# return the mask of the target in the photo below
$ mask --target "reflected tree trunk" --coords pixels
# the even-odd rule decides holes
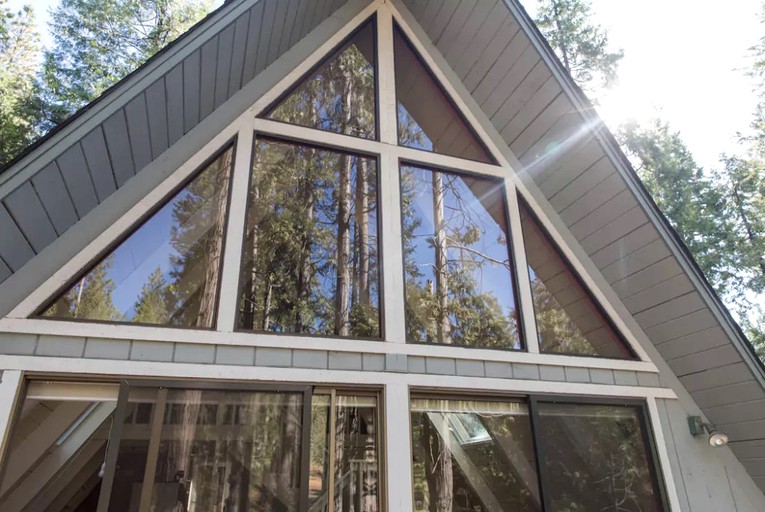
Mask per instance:
[[[338,208],[337,261],[336,295],[335,314],[335,333],[342,336],[348,336],[350,293],[350,206],[351,182],[350,178],[352,162],[350,155],[343,155],[340,167],[340,176],[338,192]]]
[[[255,328],[256,309],[257,311],[256,303],[258,280],[257,270],[258,266],[258,256],[259,226],[257,221],[252,223],[249,235],[249,247],[246,247],[250,257],[249,279],[244,283],[247,288],[245,292],[245,302],[242,306],[243,308],[241,325],[246,328],[251,329]],[[260,207],[260,187],[257,179],[251,179],[250,201],[251,207],[256,210]]]
[[[358,299],[361,306],[369,306],[370,302],[369,275],[369,199],[367,179],[368,172],[366,160],[360,158],[356,175],[355,206],[356,228],[358,232],[358,294]]]
[[[428,484],[429,500],[429,512],[452,512],[453,506],[453,472],[451,455],[445,443],[427,417],[423,414],[421,423],[425,448],[425,471]]]
[[[232,165],[233,151],[228,150],[218,164],[223,170],[220,184],[213,202],[215,210],[212,215],[215,219],[214,226],[209,234],[210,242],[207,248],[206,255],[208,262],[204,279],[196,325],[200,327],[212,327],[215,313],[216,295],[219,278],[225,233],[225,220],[227,208],[230,171]]]
[[[295,313],[295,332],[304,332],[307,326],[304,318],[305,304],[310,286],[311,277],[310,258],[312,251],[312,234],[309,228],[314,225],[315,181],[308,169],[316,166],[315,149],[306,149],[306,168],[304,175],[300,177],[300,187],[299,196],[305,209],[304,222],[302,229],[302,236],[299,242],[299,262],[297,270],[297,305]]]
[[[436,328],[437,340],[443,343],[451,343],[450,328],[451,327],[448,312],[449,291],[447,261],[447,246],[444,209],[444,190],[442,174],[433,171],[432,175],[433,199],[433,212],[434,234],[433,242],[435,254],[435,290],[437,302],[437,315]]]

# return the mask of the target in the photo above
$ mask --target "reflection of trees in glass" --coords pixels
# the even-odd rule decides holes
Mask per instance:
[[[505,348],[518,348],[520,344],[518,334],[512,275],[506,231],[506,213],[500,186],[493,180],[466,177],[402,165],[401,174],[403,233],[406,285],[407,331],[411,341]]]
[[[116,321],[121,319],[120,313],[114,305],[111,297],[116,285],[109,276],[109,272],[113,264],[113,259],[111,255],[95,266],[89,273],[84,276],[42,313],[43,316],[61,318],[79,318]]]
[[[335,151],[288,143],[258,139],[253,169],[243,268],[243,286],[240,305],[240,327],[257,330],[365,337],[380,336],[378,276],[376,164],[374,160]]]
[[[52,304],[42,315],[59,318],[135,322],[192,327],[212,327],[215,311],[223,243],[233,151],[230,147],[225,151],[133,233],[126,238],[107,256]]]
[[[540,348],[542,352],[550,352],[623,358],[632,357],[625,343],[590,297],[559,251],[522,201],[519,204],[533,300]]]
[[[468,510],[477,512],[492,511],[535,511],[541,509],[529,419],[524,406],[520,404],[451,401],[416,399],[413,403],[412,422],[415,511],[444,512]]]
[[[289,96],[268,114],[269,119],[371,139],[376,137],[376,111],[374,57],[374,26],[370,23],[363,28],[342,48],[335,54],[329,57],[321,67],[293,90]]]
[[[638,409],[634,407],[590,405],[548,404],[543,402],[540,406],[539,437],[542,450],[541,470],[546,472],[546,484],[553,511],[580,512],[596,510],[610,512],[645,512],[662,510],[650,468]]]

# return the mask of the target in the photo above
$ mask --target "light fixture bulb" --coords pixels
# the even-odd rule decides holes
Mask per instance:
[[[729,442],[729,438],[726,434],[718,432],[711,432],[710,436],[708,441],[711,447],[720,447],[724,446]]]

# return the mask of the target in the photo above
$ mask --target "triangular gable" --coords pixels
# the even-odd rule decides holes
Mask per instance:
[[[482,345],[485,346],[499,348],[510,348],[517,349],[522,346],[521,335],[525,328],[530,330],[526,337],[537,332],[530,324],[521,325],[519,311],[519,299],[516,287],[516,282],[518,271],[512,263],[512,252],[507,249],[514,244],[521,244],[520,232],[514,235],[515,241],[511,243],[510,234],[510,227],[506,222],[508,215],[513,216],[517,215],[517,210],[507,211],[504,198],[506,193],[502,187],[492,180],[483,180],[477,175],[472,177],[467,174],[462,176],[458,173],[451,175],[453,171],[448,168],[440,169],[429,162],[430,158],[426,153],[415,152],[409,157],[412,161],[411,165],[402,167],[402,173],[407,169],[421,169],[434,177],[439,176],[442,183],[446,183],[442,196],[444,203],[441,207],[450,210],[469,207],[472,211],[460,217],[454,217],[450,222],[462,224],[456,231],[450,232],[447,225],[443,232],[444,251],[444,255],[440,264],[444,266],[448,264],[450,270],[445,272],[458,272],[449,278],[451,286],[444,285],[444,289],[450,290],[444,293],[454,294],[457,289],[470,290],[474,288],[486,297],[481,299],[474,305],[479,308],[479,303],[483,303],[487,310],[487,314],[495,310],[502,311],[501,316],[508,317],[495,323],[489,322],[484,325],[480,322],[476,323],[472,322],[466,323],[458,318],[460,314],[453,312],[447,314],[453,319],[449,331],[455,335],[446,335],[442,333],[433,337],[432,342],[450,344],[453,339],[471,339],[475,336],[491,337],[493,340]],[[340,166],[345,166],[352,174],[345,178],[340,174],[339,183],[319,195],[325,198],[337,198],[345,186],[357,187],[357,185],[342,185],[343,179],[349,180],[355,183],[362,174],[360,170],[362,167],[362,163],[354,163],[353,155],[355,144],[343,139],[332,140],[331,138],[325,141],[323,136],[313,130],[325,130],[336,133],[340,136],[351,135],[360,135],[352,130],[347,130],[347,126],[332,122],[333,115],[341,119],[348,119],[359,112],[344,112],[343,107],[348,106],[341,101],[342,95],[340,89],[344,91],[355,87],[359,90],[357,82],[354,86],[353,80],[349,80],[343,76],[356,76],[360,75],[365,83],[377,77],[378,73],[374,71],[377,59],[374,55],[374,39],[374,29],[375,25],[373,21],[366,21],[352,32],[349,37],[320,61],[310,70],[299,77],[297,81],[291,84],[282,82],[278,87],[282,89],[281,93],[272,91],[268,94],[277,94],[279,99],[271,101],[272,106],[264,108],[265,114],[260,114],[268,123],[275,120],[301,126],[311,131],[301,133],[300,137],[309,140],[315,140],[314,144],[320,144],[328,143],[336,147],[346,147],[350,158],[341,155],[339,159],[333,157],[330,152],[313,160],[305,155],[318,154],[316,149],[298,144],[293,152],[292,160],[299,159],[307,163],[314,161],[316,165]],[[392,31],[392,52],[394,59],[394,83],[399,97],[399,101],[394,112],[386,112],[385,115],[398,117],[400,122],[400,116],[404,110],[417,111],[416,108],[428,107],[419,111],[418,117],[420,121],[415,122],[412,126],[422,129],[421,124],[434,128],[440,125],[431,120],[436,119],[443,121],[440,126],[447,132],[459,134],[446,146],[444,151],[439,150],[438,144],[430,148],[416,147],[412,149],[429,149],[436,153],[441,153],[449,157],[450,149],[460,148],[460,151],[451,151],[460,154],[460,159],[454,161],[450,166],[455,169],[462,168],[469,173],[474,171],[475,164],[471,161],[480,160],[485,162],[477,165],[483,165],[487,162],[493,162],[494,158],[486,147],[486,143],[479,138],[475,129],[471,126],[457,106],[455,100],[449,97],[445,87],[440,84],[433,73],[429,70],[423,58],[419,56],[412,43],[407,40],[401,28],[393,22]],[[364,326],[361,330],[351,325],[354,315],[358,315],[360,310],[355,309],[353,300],[357,300],[361,292],[356,290],[348,293],[348,299],[338,299],[337,287],[333,293],[332,287],[340,286],[340,278],[338,273],[337,283],[330,286],[332,280],[327,277],[320,278],[325,284],[318,286],[314,292],[310,292],[314,306],[308,303],[300,308],[318,307],[317,312],[322,308],[332,308],[332,304],[346,303],[348,310],[339,317],[337,311],[334,315],[334,320],[331,320],[332,314],[323,320],[320,320],[321,315],[326,313],[317,313],[308,320],[292,319],[288,321],[284,319],[278,320],[276,313],[279,309],[275,306],[279,301],[278,294],[272,294],[270,289],[266,295],[260,290],[256,290],[254,295],[250,297],[243,295],[239,298],[231,298],[232,288],[226,289],[222,300],[228,304],[239,303],[240,314],[236,322],[240,329],[247,329],[284,332],[314,332],[324,334],[367,336],[376,337],[380,335],[379,327],[373,327],[379,323],[379,317],[376,321],[373,316],[363,322]],[[109,314],[110,318],[83,318],[83,314],[79,316],[71,306],[71,296],[76,296],[83,293],[87,286],[83,286],[88,280],[81,271],[76,272],[80,278],[76,281],[80,284],[70,284],[62,298],[58,298],[58,308],[52,307],[41,308],[43,313],[47,316],[96,320],[123,321],[134,321],[136,316],[142,316],[138,313],[141,292],[152,292],[154,281],[167,280],[170,275],[169,271],[160,266],[160,270],[153,275],[148,271],[141,273],[142,279],[138,279],[142,283],[132,286],[135,288],[133,296],[129,299],[120,299],[122,306],[119,313]],[[274,124],[264,124],[263,135],[256,135],[256,140],[253,165],[253,173],[258,166],[257,161],[261,161],[260,167],[277,165],[273,168],[278,170],[280,166],[287,165],[290,160],[285,153],[275,156],[263,156],[265,147],[263,141],[267,141],[270,136],[278,137],[285,136],[290,139],[292,131],[286,128],[279,128],[279,123]],[[237,258],[231,259],[238,264],[236,268],[229,267],[227,272],[245,275],[268,275],[270,280],[274,278],[274,270],[266,270],[258,268],[242,271],[239,265],[246,261],[249,254],[263,253],[260,249],[250,247],[253,242],[247,239],[242,239],[236,232],[236,236],[232,240],[230,236],[227,244],[230,244],[232,253],[240,253],[244,255],[243,259]],[[335,222],[343,216],[342,207],[348,212],[352,212],[356,209],[364,210],[369,208],[369,205],[376,205],[379,200],[376,196],[376,177],[372,182],[367,182],[362,189],[375,194],[375,196],[367,199],[364,208],[360,205],[354,206],[354,202],[359,197],[346,199],[351,202],[344,207],[341,199],[339,205],[333,206],[324,199],[324,207],[331,208],[319,220],[324,226],[328,226]],[[275,186],[276,178],[267,180],[265,188],[258,185],[259,181],[257,176],[253,175],[249,180],[250,186],[249,197],[244,197],[243,193],[237,193],[233,196],[240,198],[235,200],[234,209],[238,212],[245,210],[252,212],[254,211],[249,203],[257,202],[262,189]],[[197,318],[188,321],[182,314],[180,319],[169,312],[166,318],[154,319],[157,323],[168,325],[183,325],[191,327],[197,327],[202,326],[210,328],[213,322],[211,317],[207,317],[201,321]],[[313,266],[323,268],[331,272],[340,272],[337,262],[343,259],[339,254],[339,249],[336,247],[330,250],[324,248],[326,263],[323,263],[314,256],[308,258]],[[634,358],[633,351],[626,349],[612,351],[598,348],[590,351],[572,350],[558,350],[558,352],[569,353],[579,353],[583,355],[599,355],[608,357],[627,358]],[[489,229],[484,226],[469,227],[465,225],[466,219],[473,217],[482,217],[477,211],[485,208],[484,220],[490,219],[490,224],[496,223],[497,233],[487,232],[482,236],[476,234]],[[288,289],[293,288],[298,285],[287,285],[285,281],[277,276],[277,290],[288,294],[283,298],[286,305],[299,303],[302,299],[298,297],[289,297]],[[375,105],[376,99],[376,94],[372,97],[363,90],[357,93],[361,103],[373,101],[371,114],[376,114],[378,110],[385,107]],[[439,286],[439,279],[435,275],[430,279],[424,279],[421,292],[427,295],[429,286],[435,286],[435,294],[443,293],[437,290]],[[133,238],[140,239],[144,232],[140,229],[114,251],[112,258],[117,259],[123,247],[130,245]],[[499,342],[498,331],[492,335],[492,329],[498,329],[514,336],[516,340],[505,343]],[[360,227],[350,225],[350,242],[343,242],[339,245],[350,243],[355,245],[358,241]],[[292,185],[287,184],[287,188],[278,192],[286,198],[290,196],[297,197],[299,190],[291,190]],[[96,269],[104,270],[109,273],[108,269],[103,268],[103,263],[110,260],[106,253],[101,253]],[[455,190],[450,204],[448,204],[450,195],[447,188],[454,186],[457,181],[464,184],[463,189]],[[343,282],[347,282],[351,275],[355,276],[357,262],[355,255],[347,265],[354,267],[350,271],[349,277],[343,278]],[[495,169],[480,167],[479,173],[488,171],[492,174],[500,175],[505,172],[498,165]],[[381,250],[375,237],[370,240],[375,240],[374,245],[370,246],[369,251],[376,259]],[[315,114],[310,122],[306,122],[306,118],[299,117],[306,110],[316,109]],[[248,280],[240,276],[240,288],[238,293],[242,293],[242,289],[247,289],[247,282],[254,283],[258,280]],[[606,330],[606,332],[599,332],[606,338],[622,339],[611,330]],[[368,308],[377,308],[380,302],[376,299],[363,307],[370,313],[374,312]],[[310,219],[318,219],[319,215],[309,201],[310,213]],[[164,297],[166,301],[186,308],[184,300],[174,300]],[[432,135],[434,141],[444,140],[438,135],[433,135],[434,131],[424,134],[428,141]],[[437,116],[427,116],[428,108],[432,109],[439,115],[447,115],[443,120]],[[474,196],[474,205],[468,207],[464,199],[471,194]],[[447,263],[450,258],[455,262],[457,257],[461,262],[462,270],[457,269],[454,263]],[[418,321],[427,323],[425,330],[430,330],[429,324],[434,320],[420,318]],[[487,265],[493,268],[495,261],[501,268],[493,270],[482,270]],[[274,203],[269,208],[275,208],[274,212],[280,211],[285,208]],[[300,251],[300,245],[295,248],[289,249],[284,248],[287,253],[293,254],[295,250]],[[412,304],[410,304],[410,320],[414,321],[417,315],[411,314],[416,308],[412,309]],[[461,299],[457,295],[450,300],[454,304],[459,303]],[[330,240],[337,235],[332,235],[330,230],[329,238],[323,234],[321,239]],[[348,66],[349,61],[358,63],[357,69]],[[419,251],[421,256],[426,252],[432,250],[425,247]],[[365,169],[372,169],[372,162],[363,164]],[[258,309],[257,304],[265,300],[267,305]],[[429,102],[424,99],[429,96],[435,98],[435,102]],[[363,152],[371,151],[376,152],[374,148],[366,147]],[[252,227],[245,230],[251,239]],[[329,169],[329,176],[340,171]],[[481,346],[481,343],[471,342],[467,345]],[[374,115],[366,119],[374,124]],[[149,219],[145,226],[152,226],[152,219]],[[329,184],[324,177],[321,186]],[[257,192],[253,196],[253,187],[258,187]],[[248,315],[247,310],[248,303],[252,310]],[[170,207],[166,205],[165,208],[160,208],[159,213]],[[498,253],[491,247],[493,245],[497,245]],[[433,236],[435,241],[439,237],[438,232]],[[375,213],[373,222],[377,223],[377,214]],[[283,171],[279,171],[279,176],[286,176]],[[332,214],[332,208],[341,209]],[[138,318],[138,322],[147,322],[142,318]],[[592,301],[588,292],[583,293]],[[407,146],[404,140],[400,140],[403,146]],[[605,344],[610,346],[610,341],[604,341]],[[384,148],[380,146],[379,151],[384,152]],[[435,183],[435,179],[431,177],[430,182]],[[248,171],[240,169],[240,174]],[[435,259],[438,265],[439,259],[437,255]],[[183,259],[176,255],[175,260]],[[404,88],[401,83],[409,84]],[[601,311],[597,306],[593,306],[596,310]],[[417,224],[422,224],[422,220],[418,220]],[[413,98],[420,98],[414,103]],[[398,77],[401,72],[403,80]],[[409,108],[405,108],[405,104],[409,104]],[[445,217],[443,222],[449,223]],[[345,320],[337,320],[344,316]],[[257,231],[263,231],[261,226]],[[335,228],[335,233],[341,228]],[[109,246],[114,247],[114,241]],[[475,255],[481,255],[477,260]],[[323,293],[327,296],[320,298]],[[354,72],[348,74],[349,69]],[[366,105],[367,112],[370,105]],[[435,202],[434,195],[431,202]],[[607,328],[612,329],[610,323]],[[216,294],[211,291],[211,296]],[[541,351],[546,351],[544,346]],[[367,132],[367,136],[373,134]],[[256,213],[256,220],[258,215],[263,215]],[[371,231],[377,231],[376,227]],[[475,282],[471,286],[469,282]],[[308,286],[305,282],[302,286]],[[376,88],[373,80],[372,85]],[[435,283],[430,285],[426,282]],[[215,283],[210,286],[216,287]],[[317,123],[316,119],[322,121]],[[465,256],[471,254],[470,258]],[[369,233],[369,226],[366,231]],[[413,81],[413,77],[418,79]],[[246,204],[241,204],[243,200]],[[385,222],[384,217],[381,222]],[[253,226],[257,226],[257,221]],[[254,289],[254,284],[250,287]],[[469,310],[465,310],[466,315]],[[331,163],[336,160],[335,164]],[[363,159],[357,161],[362,162]],[[59,297],[58,293],[55,297]],[[419,341],[415,339],[411,341]]]

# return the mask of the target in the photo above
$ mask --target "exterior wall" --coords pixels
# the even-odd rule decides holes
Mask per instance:
[[[713,448],[708,445],[706,436],[694,437],[690,435],[687,424],[687,416],[692,413],[685,408],[682,401],[658,399],[657,403],[662,430],[666,444],[681,510],[697,512],[715,512],[719,511],[756,512],[765,510],[765,497],[729,448]]]

